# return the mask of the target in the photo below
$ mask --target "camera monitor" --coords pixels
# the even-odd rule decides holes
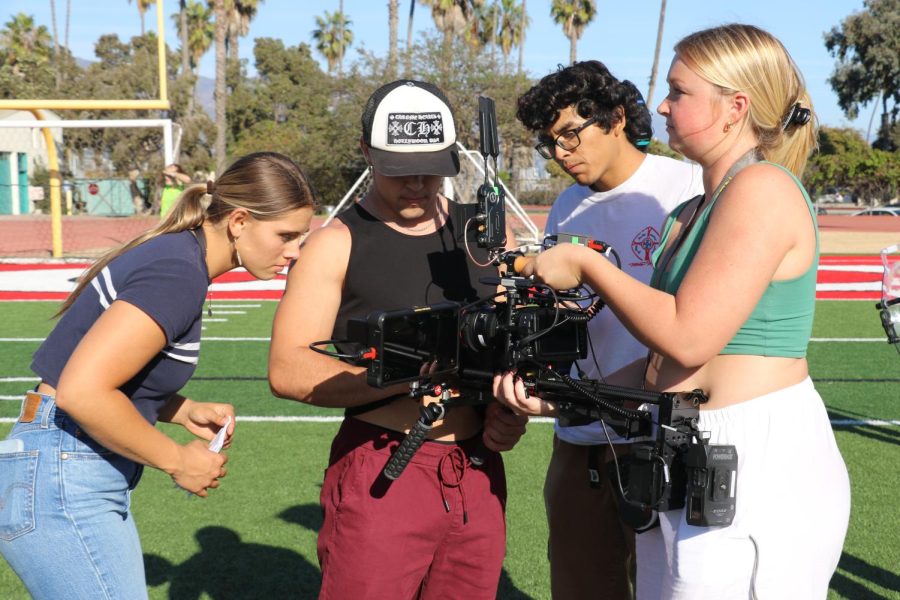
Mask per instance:
[[[422,307],[373,313],[368,316],[369,345],[376,350],[376,357],[368,364],[367,383],[379,387],[416,380],[425,375],[432,377],[454,372],[458,365],[458,303],[448,302]]]

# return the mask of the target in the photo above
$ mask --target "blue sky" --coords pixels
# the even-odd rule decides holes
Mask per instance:
[[[652,109],[665,95],[665,74],[673,55],[671,48],[681,37],[696,30],[728,22],[747,22],[769,30],[785,44],[804,74],[821,123],[830,126],[852,126],[866,133],[874,105],[868,104],[854,122],[843,116],[827,80],[835,63],[823,45],[823,33],[838,24],[849,14],[863,9],[863,0],[668,0],[660,69]],[[598,1],[598,14],[585,31],[578,45],[578,59],[601,59],[617,77],[631,80],[646,93],[651,67],[660,6],[660,0],[634,0],[627,2]],[[248,36],[240,41],[241,56],[252,62],[253,37],[279,37],[287,45],[310,43],[316,16],[337,9],[339,1],[289,0],[263,0]],[[124,0],[73,0],[69,43],[75,56],[93,59],[93,44],[101,34],[115,32],[124,40],[140,32],[140,21],[135,3]],[[550,0],[528,0],[527,5],[532,21],[526,35],[524,66],[531,76],[542,76],[568,60],[569,42],[549,16]],[[387,0],[343,0],[344,8],[350,19],[355,40],[348,57],[351,61],[359,48],[385,55],[388,47]],[[4,23],[19,10],[34,16],[38,23],[51,29],[50,0],[0,0],[0,17]],[[416,4],[413,29],[418,33],[434,27],[428,8]],[[400,0],[400,45],[405,43],[410,0]],[[166,18],[166,40],[173,49],[179,46],[172,19]],[[63,37],[65,0],[56,0],[59,35]],[[214,67],[211,51],[201,64],[201,74],[213,77]],[[165,0],[165,14],[177,12],[177,0]],[[155,6],[146,15],[147,28],[155,29]]]

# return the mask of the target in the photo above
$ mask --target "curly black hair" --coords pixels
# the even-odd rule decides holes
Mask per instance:
[[[557,71],[544,77],[518,99],[517,117],[524,126],[534,132],[542,131],[551,126],[559,117],[561,111],[572,105],[578,114],[586,119],[594,116],[607,133],[620,118],[616,109],[621,106],[625,117],[625,132],[629,141],[641,150],[645,150],[652,134],[651,115],[638,89],[629,81],[618,81],[601,61],[592,60],[578,62],[568,67],[560,66]]]

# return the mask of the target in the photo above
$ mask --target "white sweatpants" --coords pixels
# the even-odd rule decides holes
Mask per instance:
[[[825,407],[810,378],[801,383],[727,408],[700,412],[699,429],[712,432],[710,443],[736,445],[738,457],[736,515],[729,527],[699,527],[687,525],[683,509],[660,513],[660,527],[637,537],[637,596],[639,600],[756,599],[825,599],[831,577],[838,564],[849,520],[850,488],[846,467],[837,447]]]

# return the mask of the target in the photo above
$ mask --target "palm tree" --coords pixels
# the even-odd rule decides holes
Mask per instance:
[[[657,75],[659,58],[663,34],[666,6],[666,0],[661,0],[661,6],[658,24],[658,28],[653,62],[652,65],[646,102],[648,108],[652,107],[652,98],[655,90],[655,86]]]
[[[45,60],[49,60],[51,53],[52,36],[45,25],[35,26],[34,17],[21,12],[15,15],[4,25],[4,29],[0,30],[0,48],[4,55],[4,62],[14,67],[21,57],[31,54]]]
[[[149,7],[155,4],[155,0],[135,0],[136,2],[140,17],[141,23],[141,36],[145,35],[145,14]],[[132,0],[128,0],[129,4],[130,4]]]
[[[188,44],[189,33],[187,19],[187,4],[186,0],[179,0],[179,6],[178,19],[176,22],[176,27],[179,34],[180,43],[181,47],[180,51],[181,59],[181,71],[182,75],[187,74],[190,68],[190,58]]]
[[[228,23],[226,35],[226,46],[228,47],[230,58],[237,60],[239,59],[239,38],[245,36],[249,33],[249,29],[250,23],[256,15],[259,3],[263,0],[226,0],[226,10]]]
[[[586,27],[594,18],[596,11],[596,6],[594,0],[552,0],[551,16],[557,24],[562,25],[563,31],[570,41],[570,64],[574,64],[577,59],[577,42]]]
[[[225,0],[214,0],[215,26],[215,51],[216,55],[215,76],[215,113],[216,131],[215,148],[217,176],[224,172],[226,160],[226,93],[225,78],[226,56],[225,40],[227,25],[227,14],[225,8]]]
[[[407,29],[406,51],[405,62],[405,76],[410,78],[411,70],[412,45],[413,33],[413,25],[414,9],[416,5],[416,0],[410,0],[410,8]]]
[[[67,51],[69,48],[69,34],[70,26],[71,4],[71,0],[66,0],[66,21],[64,43],[64,47]]]
[[[388,74],[390,79],[395,79],[397,68],[398,44],[398,0],[389,0],[389,45]]]
[[[204,3],[197,0],[185,0],[184,10],[173,16],[176,28],[183,45],[183,50],[188,56],[188,65],[184,72],[195,72],[203,56],[213,44],[215,33],[215,25],[213,19],[213,11]]]
[[[491,49],[491,61],[494,65],[498,36],[498,25],[500,18],[500,10],[497,0],[493,0],[490,4],[482,4],[474,7],[473,14],[467,28],[465,37],[466,41],[478,49],[489,45]]]
[[[52,25],[53,51],[55,78],[55,88],[58,92],[61,86],[61,70],[59,62],[59,45],[57,24],[55,4],[55,0],[50,0],[51,16]]]
[[[213,10],[208,5],[197,0],[183,0],[185,7],[172,17],[175,22],[176,29],[182,42],[182,76],[195,75],[202,58],[212,45],[215,37],[215,25],[213,21]],[[188,98],[187,114],[192,114],[195,106],[195,94],[190,94]],[[183,62],[187,55],[187,63]]]
[[[340,77],[342,60],[347,48],[352,44],[353,35],[348,26],[352,23],[341,10],[332,13],[326,11],[324,17],[316,17],[317,28],[312,32],[313,38],[316,42],[316,48],[326,60],[329,74],[333,73],[336,67]]]
[[[525,31],[528,26],[530,20],[526,8],[526,0],[522,0],[521,10],[523,18],[520,22],[519,46],[518,61],[518,67],[517,71],[520,75],[523,69],[524,51],[525,35]]]
[[[475,8],[483,4],[484,0],[419,0],[420,3],[431,8],[432,17],[436,27],[443,35],[443,40],[441,52],[443,69],[441,75],[441,80],[446,80],[448,76],[446,70],[451,63],[451,53],[453,37],[464,33],[468,28],[475,15]]]
[[[474,8],[482,4],[484,0],[419,0],[420,3],[431,8],[433,20],[438,31],[443,34],[445,46],[449,46],[454,35],[460,34],[466,30],[474,14]]]
[[[510,55],[513,47],[522,45],[522,33],[527,25],[527,16],[524,12],[523,7],[516,4],[515,0],[500,0],[499,15],[499,23],[498,31],[499,35],[498,42],[504,57],[504,62],[508,64]]]

